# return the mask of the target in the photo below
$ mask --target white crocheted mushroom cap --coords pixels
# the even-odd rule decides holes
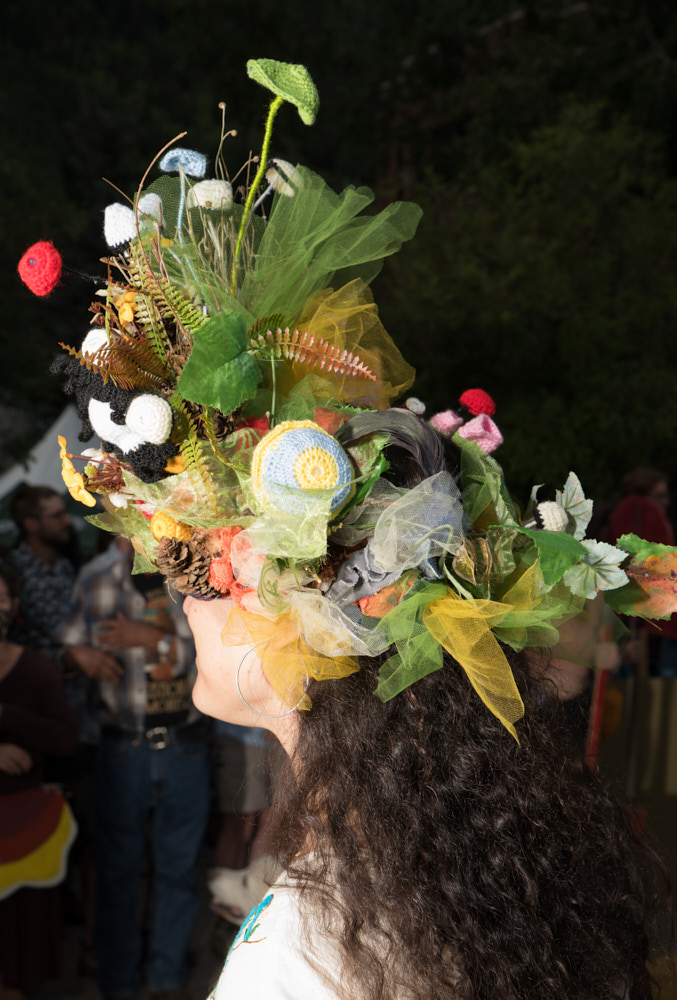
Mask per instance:
[[[569,521],[568,514],[560,504],[554,501],[543,501],[537,505],[537,510],[540,521],[544,529],[557,532],[562,532],[566,530]]]
[[[226,209],[233,201],[232,185],[225,180],[213,179],[208,179],[199,182],[190,188],[188,192],[186,202],[188,209],[198,206],[209,209]]]
[[[167,441],[171,434],[172,428],[172,411],[168,402],[160,396],[145,394],[134,399],[130,405],[126,415],[126,423],[129,428],[150,444],[162,444]]]
[[[97,353],[101,347],[107,344],[108,340],[107,334],[105,328],[99,327],[94,327],[88,332],[81,345],[81,351],[83,355],[93,355]]]
[[[129,206],[118,203],[112,203],[105,208],[104,215],[104,235],[107,245],[112,249],[122,246],[134,238],[137,234],[137,222],[135,212]],[[150,192],[142,196],[138,203],[139,227],[145,228],[160,218],[162,203],[161,199],[157,194]]]

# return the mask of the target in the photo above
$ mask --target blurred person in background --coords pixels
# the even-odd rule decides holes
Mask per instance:
[[[73,526],[62,497],[49,486],[20,486],[11,499],[10,512],[19,532],[18,543],[8,556],[19,576],[19,601],[18,614],[10,633],[13,641],[43,652],[53,660],[61,670],[67,699],[76,716],[79,740],[76,752],[66,759],[46,757],[45,767],[48,780],[64,788],[75,813],[79,831],[77,842],[70,858],[70,869],[63,894],[68,922],[84,923],[80,968],[83,975],[93,972],[93,869],[91,859],[91,796],[93,765],[93,748],[99,737],[88,716],[89,684],[106,676],[114,676],[118,666],[115,660],[101,650],[85,651],[76,670],[71,656],[65,659],[60,634],[69,610],[75,579],[73,564],[66,554],[72,542]]]
[[[207,820],[209,800],[208,722],[192,704],[191,693],[195,675],[194,648],[180,602],[172,599],[159,574],[132,574],[133,549],[129,541],[119,537],[102,553],[82,568],[75,586],[71,610],[61,634],[64,664],[87,675],[92,662],[106,663],[90,697],[90,720],[97,733],[94,799],[94,843],[96,878],[95,945],[98,984],[105,998],[133,998],[143,964],[153,1000],[174,1000],[182,995],[188,944],[198,910],[197,860]],[[146,868],[149,825],[151,858],[149,923],[146,948],[137,914],[137,899]]]
[[[262,897],[266,888],[280,871],[269,853],[266,834],[272,797],[273,773],[273,757],[277,743],[272,735],[261,729],[215,720],[212,747],[212,768],[215,805],[220,821],[208,882],[213,898],[212,908],[227,921],[239,926],[246,915]]]
[[[61,496],[49,486],[23,486],[16,491],[10,502],[10,514],[19,532],[19,541],[8,557],[19,574],[19,603],[18,614],[12,629],[12,638],[18,643],[43,652],[57,663],[59,654],[58,635],[68,610],[75,577],[72,563],[61,553],[71,540],[72,523]]]
[[[76,747],[76,725],[56,666],[42,653],[7,640],[8,628],[17,606],[15,574],[7,564],[0,565],[0,999],[15,1000],[35,993],[44,979],[58,975],[60,969],[62,924],[59,885],[65,875],[67,854],[75,834],[75,824],[62,795],[56,789],[44,787],[43,753],[70,755]]]

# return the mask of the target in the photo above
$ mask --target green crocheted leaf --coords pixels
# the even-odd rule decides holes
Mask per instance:
[[[178,380],[177,387],[181,395],[187,400],[220,410],[223,414],[228,415],[254,394],[261,378],[261,372],[256,362],[247,352],[246,326],[241,316],[235,313],[220,313],[195,332],[193,348]]]
[[[319,106],[319,95],[307,69],[303,65],[286,63],[268,59],[248,60],[247,69],[248,76],[268,89],[274,94],[295,105],[302,120],[307,125],[313,125]]]

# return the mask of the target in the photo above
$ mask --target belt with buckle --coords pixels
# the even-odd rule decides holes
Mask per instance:
[[[161,750],[173,744],[194,741],[200,741],[206,738],[205,728],[201,719],[183,727],[156,726],[145,730],[131,730],[119,727],[104,726],[102,730],[103,736],[115,739],[125,739],[137,746],[143,739],[151,750]]]

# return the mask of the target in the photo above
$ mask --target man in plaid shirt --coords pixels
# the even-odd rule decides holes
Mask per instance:
[[[151,923],[145,954],[145,970],[154,1000],[173,1000],[181,995],[187,948],[197,911],[196,862],[208,815],[209,789],[206,721],[192,704],[191,693],[195,677],[194,651],[190,631],[180,605],[167,591],[160,574],[132,575],[132,547],[125,539],[116,539],[105,552],[82,569],[76,582],[71,610],[61,634],[63,664],[86,688],[88,733],[99,735],[96,768],[94,842],[97,877],[95,939],[99,986],[105,998],[131,998],[136,991],[142,956],[142,935],[135,916],[138,888],[144,869],[149,817],[152,823],[152,858]]]

